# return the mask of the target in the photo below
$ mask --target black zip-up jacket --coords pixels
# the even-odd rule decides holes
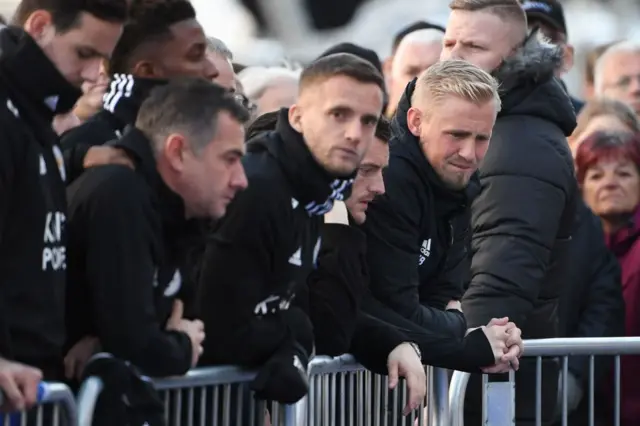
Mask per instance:
[[[104,351],[131,362],[148,375],[161,376],[183,374],[191,367],[192,349],[190,339],[183,332],[165,331],[165,325],[175,300],[183,284],[182,259],[192,234],[185,216],[185,207],[180,197],[167,188],[158,173],[150,143],[140,131],[132,127],[116,144],[130,155],[136,164],[136,171],[124,166],[110,165],[89,168],[68,188],[69,204],[69,274],[67,306],[68,348],[87,334],[98,337]]]
[[[404,342],[414,342],[420,347],[423,364],[479,373],[479,368],[495,364],[492,349],[482,330],[474,330],[464,339],[443,337],[438,330],[420,327],[375,299],[369,290],[369,274],[366,259],[366,238],[363,232],[354,226],[335,224],[323,224],[322,229],[322,245],[318,259],[318,267],[310,274],[308,289],[308,311],[314,327],[317,353],[334,356],[349,352],[367,369],[382,374],[386,374],[387,357],[394,348]]]
[[[408,85],[392,124],[393,137],[390,143],[390,156],[389,167],[384,171],[385,194],[370,204],[363,229],[367,235],[367,257],[371,275],[371,290],[374,296],[395,311],[422,327],[437,331],[444,336],[462,338],[467,329],[464,315],[456,310],[444,311],[447,302],[461,299],[465,280],[468,276],[468,258],[465,241],[469,228],[468,193],[477,188],[472,181],[466,191],[454,192],[447,188],[430,165],[420,147],[418,139],[407,130],[406,112],[410,107],[410,98],[415,86],[415,81]]]
[[[162,84],[166,84],[166,80],[141,78],[128,74],[114,74],[111,78],[108,90],[103,99],[103,109],[79,126],[73,128],[63,134],[60,139],[69,176],[68,183],[73,182],[84,170],[84,159],[89,149],[94,146],[98,146],[121,137],[126,127],[134,125],[139,108],[150,92],[155,87]]]
[[[66,277],[66,222],[65,168],[57,137],[51,127],[54,115],[70,111],[81,92],[69,84],[29,35],[16,28],[3,27],[0,31],[0,123],[2,130],[0,145],[0,356],[33,365],[42,369],[49,380],[60,378],[62,369],[62,348],[64,340],[64,300]]]
[[[552,45],[541,44],[534,33],[518,53],[506,60],[495,76],[501,84],[502,107],[494,127],[490,146],[478,172],[482,189],[472,206],[472,250],[471,281],[463,300],[463,310],[470,327],[481,326],[493,318],[508,317],[522,329],[524,338],[558,337],[558,306],[560,294],[567,283],[570,260],[570,241],[579,193],[574,175],[573,161],[566,139],[576,126],[575,115],[568,95],[554,76],[554,71],[562,59],[562,49]]]
[[[307,360],[313,351],[313,334],[308,315],[295,303],[294,298],[300,286],[306,285],[307,278],[314,266],[321,242],[319,232],[324,213],[331,209],[334,198],[341,199],[347,196],[353,179],[338,180],[332,177],[315,161],[301,135],[289,126],[287,110],[280,110],[275,131],[263,133],[248,142],[248,151],[243,161],[249,184],[246,190],[238,194],[229,206],[226,215],[215,227],[214,232],[205,252],[199,290],[200,314],[207,331],[202,364],[238,364],[246,366],[260,366],[279,351],[295,351]]]

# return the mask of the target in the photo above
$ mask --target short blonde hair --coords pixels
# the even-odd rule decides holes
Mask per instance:
[[[429,105],[437,103],[447,96],[455,96],[478,105],[494,101],[498,113],[501,108],[501,102],[499,94],[499,84],[490,74],[466,61],[458,60],[448,60],[439,62],[431,66],[418,77],[411,101],[414,106],[423,105],[428,109]]]

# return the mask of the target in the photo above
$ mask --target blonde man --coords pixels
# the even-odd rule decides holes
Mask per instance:
[[[501,108],[497,82],[486,72],[464,61],[448,61],[433,65],[407,86],[406,94],[400,101],[393,125],[394,133],[390,146],[389,166],[384,175],[385,194],[370,204],[363,228],[367,235],[367,254],[371,291],[378,301],[411,322],[422,345],[430,347],[427,364],[468,371],[507,372],[510,363],[517,369],[521,352],[520,331],[506,318],[494,319],[485,326],[472,330],[468,328],[460,304],[468,268],[465,243],[469,230],[469,193],[478,191],[478,186],[472,177],[487,151],[496,117]]]
[[[492,144],[478,172],[482,190],[472,203],[471,227],[474,231],[471,243],[472,258],[470,282],[462,303],[469,326],[480,326],[494,317],[506,316],[520,326],[527,338],[558,337],[559,301],[564,286],[569,284],[566,276],[570,267],[571,247],[569,243],[574,226],[578,193],[573,173],[573,162],[566,140],[577,124],[569,96],[554,76],[563,59],[563,49],[550,43],[537,33],[527,35],[527,22],[525,14],[518,0],[453,0],[445,35],[441,60],[464,59],[490,72],[499,81],[502,107],[493,131]],[[535,362],[531,371],[524,368],[518,377],[527,383],[518,382],[518,420],[527,419],[532,421],[535,416]],[[543,407],[543,423],[550,418],[555,407],[557,364],[546,361],[542,374],[545,387],[542,391]]]

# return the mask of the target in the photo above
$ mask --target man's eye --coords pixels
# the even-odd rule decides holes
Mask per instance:
[[[79,49],[77,52],[78,57],[82,59],[89,59],[93,57],[93,52],[91,52],[87,50]]]

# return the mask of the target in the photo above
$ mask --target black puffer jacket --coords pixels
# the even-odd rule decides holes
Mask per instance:
[[[534,33],[525,43],[518,53],[505,61],[495,74],[501,85],[502,110],[494,127],[491,144],[479,172],[482,191],[472,204],[472,251],[471,282],[463,300],[463,309],[470,328],[486,324],[494,317],[508,317],[522,328],[525,339],[558,336],[558,310],[559,298],[568,276],[569,243],[575,215],[578,192],[573,170],[573,163],[566,139],[576,125],[575,114],[569,97],[553,74],[562,56],[561,48],[541,43]]]

